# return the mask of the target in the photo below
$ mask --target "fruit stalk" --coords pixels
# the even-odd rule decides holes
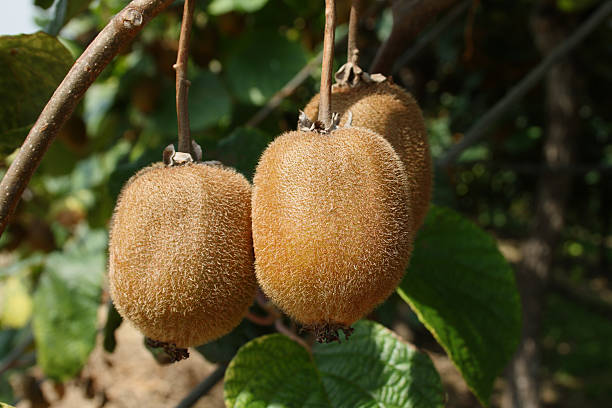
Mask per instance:
[[[325,128],[330,127],[332,119],[331,102],[331,93],[334,50],[335,24],[335,0],[325,0],[325,19],[324,46],[322,68],[320,93],[321,97],[320,100],[318,120],[324,124]]]
[[[347,62],[357,66],[358,64],[359,51],[357,45],[358,26],[360,9],[361,4],[361,0],[352,0],[349,23],[348,40],[347,58]]]
[[[173,67],[176,72],[176,102],[178,125],[178,152],[191,153],[191,143],[188,108],[188,91],[190,83],[187,77],[188,62],[189,44],[195,5],[195,0],[185,0],[177,57],[177,62]]]
[[[124,48],[153,17],[171,4],[173,0],[134,0],[115,16],[89,45],[72,67],[45,107],[29,133],[21,149],[0,183],[0,235],[4,230],[24,190],[47,150],[62,126],[68,119],[86,91],[119,51]]]

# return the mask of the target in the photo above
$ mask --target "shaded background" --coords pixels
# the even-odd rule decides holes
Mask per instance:
[[[20,406],[165,406],[175,404],[213,368],[195,352],[189,362],[160,368],[128,325],[121,325],[114,355],[101,350],[108,307],[94,295],[103,278],[108,221],[121,185],[140,168],[160,159],[163,147],[176,141],[174,74],[182,2],[177,2],[148,25],[139,37],[102,73],[50,149],[24,195],[11,224],[0,240],[0,360],[26,344],[18,360],[0,377],[0,401],[21,401]],[[612,296],[609,280],[612,245],[610,228],[612,195],[612,118],[608,101],[612,85],[612,26],[609,19],[523,99],[514,104],[482,143],[470,147],[452,167],[437,171],[434,202],[455,208],[498,238],[503,254],[516,265],[525,301],[525,321],[540,350],[540,405],[548,407],[606,407],[612,395]],[[244,1],[218,0],[196,5],[189,74],[192,136],[203,146],[205,159],[221,160],[251,178],[260,153],[277,134],[295,127],[298,111],[318,91],[319,67],[257,127],[246,126],[260,108],[321,50],[323,24],[322,1],[272,0]],[[415,56],[393,73],[395,81],[410,90],[421,105],[428,126],[433,155],[436,160],[506,93],[514,87],[556,45],[561,43],[601,2],[590,0],[526,1],[473,1]],[[74,314],[77,333],[80,313],[98,314],[98,345],[89,359],[79,346],[55,358],[88,362],[86,368],[64,388],[44,379],[35,362],[44,351],[30,347],[32,310],[38,305]],[[379,320],[431,354],[443,378],[451,407],[477,407],[476,401],[433,338],[403,304],[392,298],[375,313]],[[68,1],[68,23],[59,31],[64,43],[75,58],[126,2],[117,0],[83,1]],[[80,304],[56,305],[66,294],[47,291],[49,299],[33,295],[46,271],[59,264],[96,271],[90,280],[69,276],[81,292],[94,294]],[[369,1],[359,40],[363,67],[368,67],[391,30],[393,18],[386,2]],[[37,25],[48,30],[54,17],[53,1],[38,0]],[[348,16],[348,1],[338,2],[338,34],[343,34]],[[198,406],[222,406],[218,388]],[[500,377],[492,405],[500,407],[506,381]],[[4,148],[0,163],[2,175],[12,159],[11,148]],[[343,45],[336,54],[337,67],[347,58]],[[529,250],[545,247],[543,256]],[[552,205],[555,214],[540,211]],[[553,161],[568,152],[566,160]],[[5,15],[12,6],[3,5]],[[436,27],[435,21],[423,33]]]

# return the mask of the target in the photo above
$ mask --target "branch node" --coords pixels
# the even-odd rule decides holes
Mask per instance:
[[[183,152],[176,152],[174,146],[175,145],[170,144],[164,149],[163,154],[163,160],[164,164],[168,167],[183,165],[194,162],[191,154]],[[200,156],[201,154],[201,147],[200,149]]]
[[[123,23],[124,27],[130,29],[142,26],[143,21],[143,17],[142,13],[138,10],[134,8],[127,8],[124,12]]]

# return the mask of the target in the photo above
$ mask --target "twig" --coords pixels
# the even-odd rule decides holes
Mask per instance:
[[[21,343],[10,352],[0,363],[0,376],[9,369],[13,367],[25,352],[34,342],[33,335],[30,333]]]
[[[133,0],[108,23],[74,64],[45,107],[29,133],[15,159],[0,183],[0,234],[5,230],[10,216],[14,211],[24,190],[51,143],[88,88],[119,51],[132,40],[141,29],[156,15],[171,4],[174,0]]]
[[[190,82],[187,78],[189,45],[193,16],[195,5],[195,0],[185,0],[177,57],[177,62],[173,67],[176,71],[176,102],[178,125],[178,152],[191,153],[191,143],[189,119],[188,104],[188,93]]]
[[[259,316],[249,311],[245,316],[246,319],[257,325],[264,326],[270,326],[274,324],[277,318],[276,316],[270,314],[266,316]]]
[[[331,91],[333,72],[334,42],[335,30],[335,0],[325,0],[325,25],[322,67],[319,111],[318,120],[323,123],[325,128],[330,127],[332,121],[331,98]]]
[[[463,151],[477,142],[490,131],[506,112],[541,80],[549,69],[578,45],[607,18],[612,11],[612,1],[607,1],[600,6],[573,34],[549,53],[546,58],[515,86],[509,92],[481,117],[479,121],[470,128],[459,142],[451,147],[444,157],[438,161],[437,166],[443,168],[450,166],[460,155]]]
[[[283,322],[282,318],[278,318],[275,323],[275,327],[278,332],[285,335],[302,346],[311,354],[311,346],[303,339],[291,330],[286,327]]]
[[[361,6],[361,0],[352,0],[349,22],[348,39],[347,58],[347,62],[357,66],[359,57],[359,51],[357,46],[357,42],[359,21],[359,17]]]
[[[191,391],[175,408],[188,408],[193,406],[198,400],[209,392],[217,383],[223,379],[227,367],[228,366],[224,364],[219,366],[205,379],[193,389]]]
[[[393,21],[393,26],[389,37],[380,48],[368,72],[389,75],[397,58],[404,52],[407,43],[415,38],[429,22],[441,12],[445,10],[459,0],[395,0],[392,5]]]
[[[443,17],[429,30],[417,40],[415,44],[400,57],[398,58],[393,67],[392,72],[395,75],[401,68],[405,66],[434,40],[445,30],[470,7],[472,0],[465,0],[465,1],[457,5]]]

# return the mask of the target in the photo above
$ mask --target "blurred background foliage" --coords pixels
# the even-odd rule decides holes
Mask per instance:
[[[16,401],[8,379],[36,365],[54,367],[45,374],[59,382],[78,374],[102,328],[95,324],[100,299],[108,299],[104,289],[107,226],[118,194],[124,182],[140,168],[161,159],[162,148],[177,141],[173,65],[176,57],[182,2],[177,1],[145,28],[138,38],[117,57],[93,85],[48,152],[25,193],[10,226],[0,239],[0,361],[8,362],[17,350],[20,357],[2,370],[0,381],[0,401]],[[612,27],[608,21],[570,56],[578,63],[583,92],[580,97],[581,134],[576,136],[576,166],[571,168],[573,188],[562,240],[554,256],[555,277],[583,291],[582,297],[552,287],[547,298],[542,339],[547,407],[605,407],[612,396],[612,319],[610,280],[612,256],[612,119],[608,101],[612,88]],[[260,153],[276,135],[295,128],[298,112],[318,90],[319,68],[254,129],[245,123],[321,49],[323,23],[322,0],[214,0],[197,4],[191,46],[189,108],[193,138],[202,145],[205,159],[219,160],[251,178]],[[501,97],[542,59],[527,28],[533,0],[478,0],[407,65],[394,74],[394,80],[412,92],[421,105],[428,125],[434,158],[438,158]],[[543,86],[539,86],[513,108],[485,141],[467,150],[453,169],[436,175],[435,202],[457,209],[498,238],[509,260],[516,261],[519,241],[526,235],[532,215],[546,116]],[[37,23],[45,32],[59,32],[63,61],[48,61],[44,55],[32,55],[31,67],[49,67],[37,95],[23,95],[18,80],[32,80],[23,69],[13,78],[0,61],[1,116],[0,176],[4,173],[22,139],[69,66],[65,59],[75,59],[126,1],[115,0],[32,0],[41,8]],[[363,67],[369,66],[381,42],[390,34],[392,18],[385,2],[369,0],[366,7],[375,10],[364,22],[359,40]],[[402,311],[395,296],[377,311],[378,319],[391,327],[400,319],[414,331],[416,346],[436,349],[435,343],[410,312]],[[558,0],[556,6],[563,11],[570,26],[582,21],[598,0]],[[8,109],[20,98],[31,98],[30,109],[20,112],[19,122],[8,122],[15,114]],[[338,2],[338,25],[347,23],[349,1]],[[252,327],[241,327],[239,335],[249,339],[258,334]],[[337,67],[347,58],[344,45],[336,54]],[[0,49],[9,52],[12,47],[3,36]],[[221,361],[211,345],[211,361]],[[600,308],[593,308],[592,299],[599,300]],[[472,399],[460,406],[476,406]]]

